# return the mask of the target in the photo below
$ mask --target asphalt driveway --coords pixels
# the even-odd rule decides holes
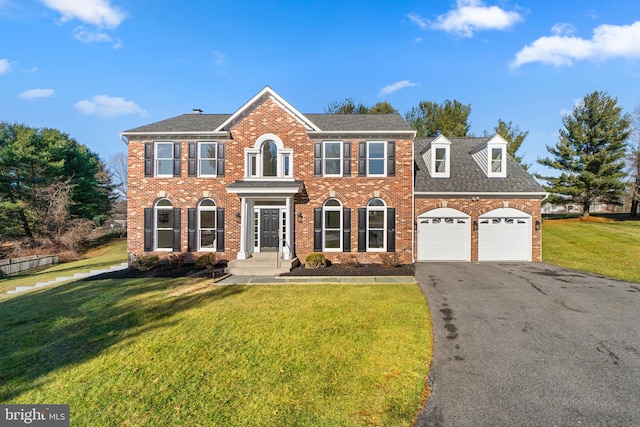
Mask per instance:
[[[432,393],[415,426],[589,426],[594,425],[629,426],[640,425],[640,285],[606,278],[538,263],[417,263],[415,276],[428,300],[434,325],[434,353],[429,380]]]

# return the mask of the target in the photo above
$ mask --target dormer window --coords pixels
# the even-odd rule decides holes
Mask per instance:
[[[432,141],[427,151],[423,154],[425,162],[427,165],[431,177],[438,178],[450,178],[450,141],[444,136],[441,135]]]
[[[253,149],[245,149],[245,177],[250,179],[253,178],[266,178],[270,179],[277,178],[293,178],[293,150],[284,148],[282,141],[276,135],[268,134],[258,138]]]
[[[498,174],[502,172],[503,165],[502,164],[503,162],[502,157],[503,157],[501,148],[492,148],[491,151],[491,173],[496,173]]]
[[[507,155],[506,151],[507,143],[500,135],[496,135],[487,142],[487,172],[488,177],[507,177],[507,172],[506,163]]]

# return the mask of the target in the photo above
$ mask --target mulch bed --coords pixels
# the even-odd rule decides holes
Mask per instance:
[[[379,264],[365,264],[355,267],[347,267],[340,264],[332,264],[325,267],[308,269],[303,266],[299,266],[295,268],[289,273],[282,274],[285,276],[304,276],[308,277],[313,276],[414,276],[414,265],[401,265],[394,268],[385,268]]]

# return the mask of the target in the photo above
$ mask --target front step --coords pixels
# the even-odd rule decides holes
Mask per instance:
[[[265,276],[275,276],[290,272],[292,268],[299,264],[298,257],[291,260],[278,260],[279,253],[274,252],[267,252],[263,253],[254,253],[250,258],[242,260],[238,259],[229,262],[224,272],[236,275]]]

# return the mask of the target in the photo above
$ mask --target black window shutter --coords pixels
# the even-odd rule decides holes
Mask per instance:
[[[174,153],[173,154],[173,176],[176,177],[180,177],[181,175],[181,144],[180,142],[176,142],[173,146]]]
[[[395,244],[395,208],[387,208],[387,252],[395,252],[396,245]]]
[[[322,252],[322,218],[323,212],[322,208],[314,208],[314,252]]]
[[[224,251],[225,247],[224,235],[225,219],[225,208],[216,208],[216,251]]]
[[[366,141],[359,141],[358,144],[358,176],[366,176],[367,152]]]
[[[395,176],[396,172],[396,166],[395,141],[387,141],[387,176]]]
[[[188,208],[188,251],[193,252],[197,251],[197,208]]]
[[[217,167],[216,165],[217,172],[216,172],[218,177],[224,177],[225,175],[225,144],[221,143],[218,143],[217,146]]]
[[[343,252],[351,252],[351,208],[344,208],[343,211]]]
[[[181,252],[181,208],[173,208],[173,252]]]
[[[144,144],[144,176],[149,177],[153,176],[153,157],[154,145],[151,141]]]
[[[320,142],[315,142],[314,145],[314,176],[322,176],[322,143]]]
[[[343,176],[351,176],[351,142],[344,142],[343,151],[344,155],[343,166]]]
[[[153,230],[154,222],[154,208],[144,208],[144,251],[147,252],[153,251],[154,247],[154,228]]]
[[[197,175],[197,142],[188,142],[188,176],[193,177]]]
[[[358,208],[358,252],[366,252],[366,232],[367,232],[366,228],[367,212],[366,208]]]

